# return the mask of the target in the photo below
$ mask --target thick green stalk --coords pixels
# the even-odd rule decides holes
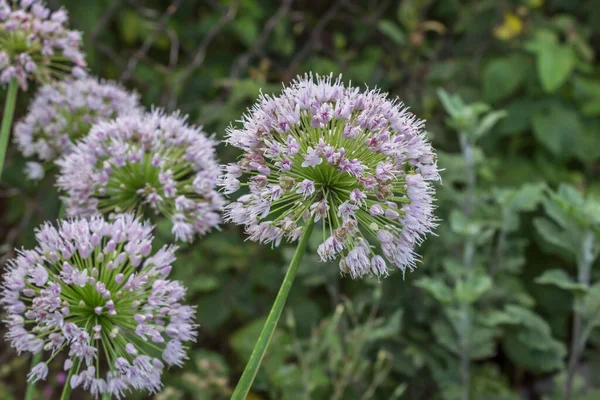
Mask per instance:
[[[18,89],[18,84],[15,78],[9,82],[6,98],[0,133],[0,179],[1,179],[8,143],[10,134],[15,107]]]
[[[276,327],[294,280],[298,267],[306,249],[308,241],[314,226],[314,222],[312,218],[304,225],[304,231],[298,245],[288,270],[260,335],[256,343],[250,358],[231,398],[233,400],[244,400],[249,392]]]
[[[28,382],[25,396],[25,400],[33,400],[35,383],[31,382]],[[32,359],[31,368],[35,366],[42,360],[42,356],[43,352],[41,351],[33,355]]]

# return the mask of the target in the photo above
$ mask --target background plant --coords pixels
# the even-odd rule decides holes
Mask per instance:
[[[589,286],[585,291],[578,281],[576,253],[557,243],[571,231],[582,232],[576,205],[559,222],[547,205],[564,190],[559,185],[565,183],[590,203],[600,199],[600,78],[596,57],[600,32],[600,11],[593,1],[546,0],[468,1],[407,0],[400,2],[336,0],[329,2],[304,1],[98,0],[84,2],[55,0],[49,4],[68,8],[73,28],[83,30],[86,54],[93,73],[139,90],[145,105],[155,104],[192,114],[190,119],[221,139],[226,128],[262,91],[274,94],[295,75],[306,71],[342,73],[356,84],[364,82],[401,97],[426,122],[442,168],[442,185],[438,187],[439,237],[429,239],[421,250],[424,259],[415,273],[370,282],[382,291],[374,319],[392,327],[387,335],[376,335],[368,322],[373,302],[373,286],[339,277],[336,265],[322,265],[316,258],[317,239],[310,244],[283,317],[294,323],[281,324],[251,396],[264,399],[277,398],[304,386],[305,370],[311,378],[310,397],[328,399],[336,389],[324,385],[318,366],[327,365],[330,355],[309,349],[311,341],[320,342],[330,321],[349,319],[348,298],[358,312],[358,323],[340,322],[333,337],[350,339],[353,326],[366,326],[367,342],[356,361],[368,366],[344,392],[343,398],[360,398],[377,376],[385,376],[372,398],[391,398],[403,384],[402,399],[473,399],[564,398],[574,322],[574,303],[589,304],[598,293],[598,260],[591,264]],[[237,381],[266,314],[294,250],[285,246],[276,251],[245,241],[240,229],[229,226],[180,251],[174,276],[189,286],[188,303],[199,304],[200,337],[182,374],[165,374],[165,398],[226,398]],[[3,260],[12,255],[12,247],[31,246],[33,227],[57,215],[58,203],[51,175],[36,187],[24,181],[24,161],[11,146],[2,180],[1,194]],[[597,392],[599,330],[590,329],[573,378],[571,399],[596,399]],[[22,399],[29,360],[18,362],[4,344],[0,372],[3,393]],[[458,125],[437,94],[442,86],[451,98],[458,95],[465,109],[482,102],[490,107]],[[506,114],[483,134],[467,138],[472,160],[468,168],[460,133],[474,130],[488,114],[502,110]],[[25,114],[34,86],[25,94],[19,93],[17,118]],[[471,265],[467,273],[463,260],[468,241],[474,242]],[[224,146],[218,150],[221,161],[232,161],[237,152]],[[37,389],[60,394],[60,383],[51,381]],[[220,365],[217,376],[207,375],[205,364]],[[159,226],[158,233],[166,243],[171,227]],[[461,363],[468,365],[468,388],[464,387]],[[467,169],[475,176],[474,190],[469,189]],[[307,360],[298,359],[296,348],[305,349]],[[472,196],[471,213],[464,212],[467,197]],[[380,368],[378,354],[390,354]],[[398,325],[391,324],[399,310],[402,316]],[[462,315],[470,315],[469,324],[459,323]],[[584,326],[593,321],[581,311]],[[290,373],[284,379],[274,374],[279,370]],[[336,318],[339,305],[344,303],[344,314]]]

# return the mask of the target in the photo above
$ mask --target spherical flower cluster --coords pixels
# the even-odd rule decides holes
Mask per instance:
[[[376,90],[362,91],[330,78],[308,75],[297,80],[278,97],[262,95],[259,102],[244,116],[242,129],[229,128],[228,143],[243,150],[244,154],[238,162],[226,166],[220,184],[228,194],[245,187],[248,192],[226,207],[225,219],[244,226],[252,240],[278,245],[283,238],[292,241],[299,239],[308,218],[322,222],[323,241],[317,250],[322,261],[340,259],[340,270],[354,277],[361,277],[366,274],[387,275],[388,267],[378,248],[371,243],[377,241],[385,258],[403,271],[414,268],[417,256],[413,250],[436,225],[433,213],[434,189],[430,181],[439,180],[436,156],[423,131],[423,123],[401,105]]]
[[[90,77],[70,82],[63,81],[42,86],[30,106],[28,113],[23,120],[15,125],[14,134],[15,141],[22,153],[27,157],[35,156],[42,162],[52,161],[72,148],[75,141],[87,135],[92,125],[104,121],[141,112],[138,95],[127,91],[119,85],[112,82],[100,82],[95,78]],[[39,178],[40,174],[36,168],[28,164],[30,178]]]
[[[63,200],[67,207],[67,214],[86,216],[96,213],[108,214],[126,212],[141,212],[145,215],[161,215],[171,220],[173,233],[178,241],[191,242],[196,235],[203,235],[220,223],[219,211],[224,204],[224,197],[216,191],[216,181],[220,171],[215,157],[214,140],[206,136],[200,128],[188,126],[186,120],[178,114],[166,115],[158,110],[151,113],[119,118],[113,121],[100,123],[92,127],[88,136],[77,145],[70,154],[56,161],[60,168],[58,186],[68,194]]]
[[[33,250],[22,250],[16,259],[9,261],[4,277],[1,300],[8,314],[6,321],[8,328],[7,339],[18,352],[42,353],[43,361],[33,367],[29,374],[29,381],[46,380],[50,363],[56,360],[70,376],[68,384],[73,388],[81,387],[95,396],[107,392],[120,399],[130,390],[148,390],[156,393],[161,387],[161,375],[165,366],[181,366],[186,356],[185,342],[195,340],[194,307],[181,305],[186,290],[179,282],[168,279],[176,248],[165,246],[152,255],[152,227],[129,214],[119,216],[110,223],[99,217],[61,222],[58,230],[49,224],[41,226],[36,232],[38,246]]]
[[[34,79],[45,82],[70,75],[81,77],[85,75],[86,62],[81,47],[81,33],[67,29],[65,26],[68,20],[67,12],[63,9],[53,12],[48,9],[41,0],[0,0],[0,83],[6,83],[15,78],[23,89],[27,88],[29,79]]]

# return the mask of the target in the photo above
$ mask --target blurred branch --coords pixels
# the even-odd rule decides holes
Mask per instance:
[[[158,22],[156,27],[152,33],[148,36],[140,48],[129,60],[125,70],[119,79],[124,82],[130,78],[134,71],[137,64],[146,54],[152,46],[160,34],[164,32],[166,23],[170,17],[174,14],[182,2],[184,0],[174,0],[163,14]]]
[[[90,32],[90,39],[91,43],[96,44],[97,39],[100,32],[109,22],[117,10],[121,5],[121,0],[114,0],[104,13],[98,22]]]
[[[285,73],[285,81],[291,80],[291,79],[299,65],[310,53],[313,49],[316,43],[320,43],[319,37],[326,26],[334,17],[342,4],[342,0],[338,0],[333,3],[327,11],[318,21],[311,33],[310,37],[302,49],[297,52],[291,61]]]
[[[230,76],[232,80],[239,78],[241,71],[246,69],[253,58],[260,53],[264,45],[264,44],[271,34],[274,28],[279,24],[282,19],[288,15],[292,4],[294,0],[284,0],[280,7],[267,21],[261,34],[254,42],[250,49],[237,58],[231,70]]]
[[[207,49],[219,32],[229,23],[234,20],[237,14],[239,3],[239,1],[234,1],[225,12],[216,24],[211,28],[195,51],[191,62],[183,71],[180,75],[175,86],[179,87],[183,87],[194,71],[202,65],[206,57]],[[173,108],[177,99],[173,89],[171,89],[171,93],[168,105],[169,109]]]

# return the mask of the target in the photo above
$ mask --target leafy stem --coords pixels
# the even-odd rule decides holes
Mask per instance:
[[[579,296],[575,299],[570,355],[567,367],[567,373],[564,392],[565,400],[570,400],[572,397],[572,389],[574,377],[579,363],[579,359],[582,351],[585,347],[587,339],[589,336],[588,327],[584,327],[583,314],[583,298]],[[594,260],[593,250],[594,240],[594,232],[588,231],[584,236],[581,253],[578,259],[578,282],[588,287],[590,283],[591,268]]]

